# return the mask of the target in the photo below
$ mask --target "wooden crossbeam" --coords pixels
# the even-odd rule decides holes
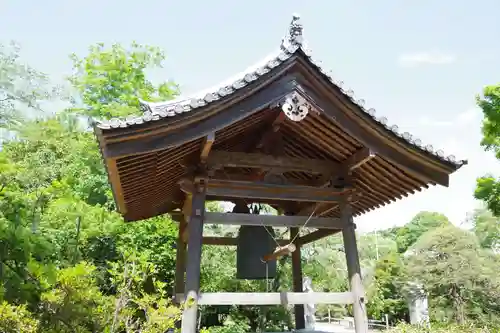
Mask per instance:
[[[320,188],[308,186],[282,185],[270,184],[259,182],[250,182],[210,179],[207,184],[207,195],[217,197],[220,199],[229,198],[262,199],[275,200],[296,201],[319,202],[338,202],[342,196],[347,195],[349,192],[342,189],[326,188]],[[193,182],[186,179],[179,181],[181,189],[187,193],[193,193]]]
[[[285,216],[281,215],[277,216],[271,215],[242,214],[238,213],[226,213],[206,212],[204,223],[209,224],[241,225],[256,226],[289,227],[302,227],[307,220],[307,226],[312,228],[333,229],[338,230],[343,228],[339,218],[321,218],[313,217],[308,220],[309,216]]]
[[[269,169],[276,168],[285,171],[299,171],[317,174],[328,174],[335,173],[339,168],[339,164],[331,161],[314,159],[310,159],[291,157],[277,157],[269,155],[257,153],[226,152],[224,151],[213,151],[208,158],[207,163],[208,167],[216,168],[221,167],[239,167],[246,168]]]
[[[318,240],[325,237],[332,235],[341,231],[341,229],[334,230],[332,229],[321,229],[314,231],[307,234],[298,238],[297,240],[297,244],[301,246]]]
[[[372,159],[376,156],[375,152],[369,148],[363,147],[354,153],[346,159],[340,163],[340,168],[341,172],[346,174],[350,174],[356,169],[360,167]],[[306,207],[297,213],[299,215],[308,215],[312,213],[312,211],[316,209],[315,215],[320,216],[325,214],[333,209],[334,209],[338,206],[331,207],[323,203],[318,206],[310,205]],[[318,186],[323,187],[327,187],[330,183],[330,179],[331,175],[324,175],[318,182]],[[360,199],[352,199],[355,201]],[[362,195],[359,192],[358,195]]]
[[[354,153],[346,159],[339,163],[339,167],[337,173],[338,175],[342,175],[346,176],[353,173],[352,172],[356,169],[360,167],[365,163],[369,161],[377,155],[374,152],[368,148],[361,148]],[[321,187],[325,187],[329,185],[331,180],[332,174],[325,174],[318,180],[317,185]]]
[[[238,238],[228,237],[220,237],[204,236],[203,239],[203,245],[211,245],[232,246],[236,246],[238,242]],[[289,244],[290,240],[284,239],[277,239],[278,245],[283,246]]]
[[[256,170],[256,172],[248,174],[244,174],[228,170],[216,170],[213,174],[213,179],[224,179],[236,181],[240,181],[257,182],[262,181],[264,177],[265,171],[261,170]],[[302,179],[287,179],[286,184],[291,185],[295,185],[308,186],[315,185],[309,181]]]
[[[336,293],[320,292],[313,292],[309,293],[295,292],[267,293],[241,293],[222,292],[218,293],[201,293],[198,299],[198,305],[272,305],[305,304],[351,304],[354,302],[354,298],[351,292],[340,292]],[[181,294],[176,295],[176,299],[184,300],[184,295]]]
[[[339,207],[337,203],[333,204],[326,203],[324,202],[320,203],[310,204],[299,211],[295,215],[311,215],[314,211],[314,216],[319,217],[323,216],[338,208]],[[363,196],[363,193],[359,192],[354,192],[351,197],[351,202],[354,203],[358,202]]]

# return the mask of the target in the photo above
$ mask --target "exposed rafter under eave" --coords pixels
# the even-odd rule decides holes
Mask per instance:
[[[116,202],[122,215],[128,211],[129,203],[135,201],[131,207],[138,207],[140,201],[135,197],[124,200],[124,193],[128,190],[122,187],[122,182],[131,182],[121,178],[131,175],[129,170],[120,165],[120,161],[130,157],[140,160],[147,156],[156,156],[175,148],[196,141],[199,148],[198,161],[204,165],[208,162],[215,133],[219,134],[231,125],[248,120],[261,111],[281,106],[293,97],[307,100],[312,106],[312,110],[319,112],[335,123],[355,140],[361,143],[356,145],[357,150],[362,146],[372,153],[368,160],[377,155],[375,164],[385,163],[381,158],[418,180],[411,183],[418,183],[420,179],[428,184],[448,185],[449,175],[468,162],[464,160],[457,161],[454,156],[445,156],[441,150],[436,151],[429,145],[423,145],[419,139],[414,139],[408,132],[400,133],[395,125],[389,126],[385,117],[376,118],[374,109],[365,109],[363,99],[356,99],[352,90],[342,88],[342,82],[334,82],[330,75],[311,58],[310,52],[304,45],[301,33],[297,35],[290,33],[283,41],[279,51],[228,81],[193,96],[163,103],[140,102],[145,114],[141,116],[95,123],[95,131],[101,151],[106,163]],[[161,204],[156,203],[150,214],[165,213],[172,205],[165,202]],[[166,190],[163,184],[157,183],[154,188],[155,196]],[[140,188],[152,190],[144,184],[139,184]],[[134,187],[133,193],[141,191]],[[119,170],[126,170],[126,176]],[[143,178],[145,174],[133,177]],[[339,162],[343,159],[333,158]],[[419,189],[412,184],[413,189]],[[142,198],[145,193],[139,193]]]

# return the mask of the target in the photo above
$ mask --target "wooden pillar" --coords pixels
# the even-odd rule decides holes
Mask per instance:
[[[296,250],[292,254],[292,266],[293,288],[293,292],[303,292],[303,277],[301,261],[301,251],[300,246],[295,239]],[[298,304],[294,306],[295,324],[295,329],[305,329],[305,319],[304,304]],[[299,228],[293,227],[295,228],[290,228],[290,239],[294,239],[299,232]]]
[[[185,241],[184,236],[189,219],[191,214],[192,206],[192,195],[187,193],[182,210],[183,215],[179,222],[179,226],[178,235],[176,246],[176,265],[175,276],[174,293],[175,299],[178,294],[184,294],[186,265],[186,247],[187,245]],[[176,299],[179,303],[181,301]]]
[[[200,270],[203,232],[203,220],[205,209],[205,205],[206,187],[202,184],[196,184],[192,199],[192,208],[190,216],[190,220],[187,226],[188,232],[186,279],[185,288],[185,299],[182,320],[181,333],[196,333],[197,329],[198,300],[200,285]]]
[[[187,222],[183,219],[179,223],[179,228],[177,241],[176,246],[176,262],[175,275],[174,296],[177,296],[179,294],[184,294],[185,281],[186,259],[186,244],[183,240],[183,234],[186,228]]]
[[[341,218],[347,226],[342,230],[349,280],[351,291],[354,297],[353,310],[355,329],[355,333],[368,333],[368,324],[366,312],[364,289],[363,287],[356,238],[355,231],[355,225],[352,218],[352,209],[350,203],[347,201],[342,201],[340,206],[341,210]]]

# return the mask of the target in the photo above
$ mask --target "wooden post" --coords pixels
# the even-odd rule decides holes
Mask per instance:
[[[186,222],[183,218],[179,223],[179,228],[177,241],[176,246],[176,259],[175,278],[174,295],[184,294],[185,281],[186,259],[186,244],[183,240],[183,234],[186,228]],[[180,302],[180,300],[176,300],[176,302]]]
[[[296,250],[292,254],[292,266],[293,288],[293,292],[303,292],[302,270],[301,259],[301,252],[300,247],[295,240]],[[305,329],[305,321],[304,304],[298,304],[294,306],[295,324],[295,329]],[[290,228],[290,238],[294,239],[299,232],[299,228]]]
[[[203,220],[205,209],[206,186],[202,184],[196,184],[192,198],[192,209],[189,223],[187,227],[188,231],[187,264],[186,270],[185,299],[182,319],[181,332],[186,333],[196,333],[197,329],[198,300],[200,285],[200,271],[203,229]]]
[[[366,312],[364,290],[362,283],[361,271],[360,266],[356,239],[355,230],[355,226],[352,219],[352,209],[350,203],[343,199],[340,206],[341,210],[341,218],[347,226],[342,231],[347,264],[350,287],[354,297],[353,309],[355,328],[355,333],[368,333],[368,324]]]

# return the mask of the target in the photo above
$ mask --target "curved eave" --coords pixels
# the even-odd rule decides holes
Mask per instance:
[[[364,100],[356,98],[352,89],[348,89],[343,86],[343,82],[336,82],[331,76],[311,55],[310,51],[306,50],[300,45],[294,44],[270,55],[261,61],[233,77],[209,89],[204,90],[189,97],[165,102],[140,102],[141,108],[144,112],[142,116],[119,119],[115,118],[108,121],[95,121],[95,129],[105,135],[123,129],[131,130],[159,122],[165,121],[170,122],[173,118],[188,114],[201,112],[212,104],[236,94],[242,89],[274,70],[295,54],[306,60],[307,64],[319,72],[326,80],[343,94],[350,101],[361,117],[370,121],[373,127],[384,134],[407,148],[434,160],[447,169],[454,171],[467,164],[467,160],[458,160],[452,155],[447,155],[441,150],[435,150],[431,144],[423,144],[422,141],[408,132],[400,132],[397,125],[389,125],[387,118],[383,116],[377,117],[373,108],[366,108]]]

